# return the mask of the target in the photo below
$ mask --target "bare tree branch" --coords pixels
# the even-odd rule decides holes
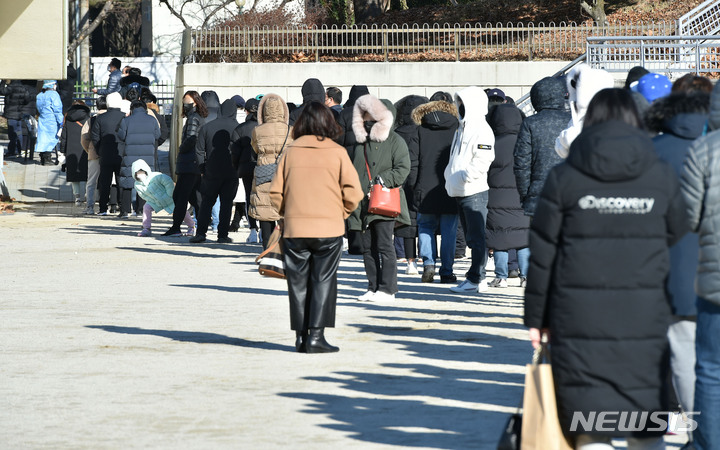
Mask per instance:
[[[170,4],[168,0],[159,0],[161,4],[165,4],[171,13],[173,15],[179,19],[182,23],[185,29],[186,28],[190,28],[189,24],[188,24],[181,13],[182,12],[182,8],[181,6],[181,11],[180,13],[175,10]],[[185,3],[184,1],[183,5],[183,7]]]
[[[201,28],[205,28],[210,19],[222,9],[229,5],[229,4],[234,2],[234,0],[226,0],[218,6],[207,15],[202,24]]]
[[[68,59],[71,59],[73,54],[78,46],[93,33],[93,32],[110,13],[114,6],[114,0],[107,0],[103,8],[95,19],[79,33],[76,39],[72,43],[68,45]]]

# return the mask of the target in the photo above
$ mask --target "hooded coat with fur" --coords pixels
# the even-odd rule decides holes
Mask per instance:
[[[445,180],[444,171],[449,161],[451,146],[455,132],[459,125],[457,108],[454,104],[443,101],[434,101],[419,106],[413,110],[412,117],[415,123],[419,125],[417,132],[416,149],[410,151],[417,153],[418,166],[416,179],[413,184],[413,198],[416,210],[422,214],[457,214],[456,202],[448,196],[445,186]]]
[[[252,131],[251,144],[257,156],[257,166],[261,166],[276,163],[284,147],[292,142],[292,128],[288,125],[289,117],[289,110],[287,105],[281,97],[275,94],[267,94],[262,98],[258,107],[258,124]],[[272,202],[270,196],[270,182],[259,185],[254,179],[249,204],[249,215],[260,221],[278,221],[281,217]]]
[[[391,188],[401,187],[410,173],[410,160],[407,145],[403,139],[391,129],[394,122],[394,108],[390,102],[386,103],[370,95],[366,95],[357,99],[353,108],[352,128],[357,141],[353,154],[353,165],[358,173],[363,192],[368,193],[370,189],[370,177],[375,181],[379,176],[386,187]],[[400,188],[401,208],[401,214],[395,218],[368,213],[368,199],[365,195],[358,208],[348,219],[348,227],[354,231],[361,231],[367,228],[368,224],[377,220],[384,220],[395,221],[405,225],[411,224],[404,192]],[[365,153],[370,171],[370,176],[367,172]]]
[[[514,171],[517,187],[525,214],[530,216],[534,215],[535,208],[549,171],[563,160],[555,151],[554,147],[556,138],[566,127],[571,115],[567,108],[567,102],[565,98],[567,91],[566,84],[562,78],[546,77],[535,83],[531,89],[531,101],[536,113],[524,119],[517,139],[514,151]]]
[[[495,140],[493,132],[485,119],[488,112],[488,98],[483,89],[474,86],[465,89],[455,94],[455,104],[464,106],[458,108],[460,115],[460,124],[455,133],[451,150],[449,162],[444,173],[446,181],[445,187],[450,197],[466,197],[489,190],[487,179],[488,170],[494,158],[494,144]]]
[[[646,124],[650,130],[662,133],[652,139],[658,156],[670,164],[680,177],[690,147],[695,140],[702,135],[707,121],[710,99],[707,93],[696,93],[691,95],[677,94],[659,99],[652,104],[646,113]],[[670,272],[667,283],[673,314],[680,316],[693,316],[697,314],[694,280],[698,268],[699,250],[699,239],[697,233],[688,233],[670,249]]]
[[[614,78],[605,70],[593,68],[586,64],[580,64],[570,71],[566,78],[570,107],[572,118],[566,129],[562,131],[556,140],[555,149],[560,157],[566,158],[573,140],[579,135],[582,130],[584,118],[588,107],[592,99],[596,93],[603,89],[614,87]]]

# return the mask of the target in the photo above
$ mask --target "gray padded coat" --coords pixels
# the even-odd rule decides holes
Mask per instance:
[[[697,295],[704,299],[720,306],[720,235],[717,231],[720,227],[720,208],[718,204],[720,197],[720,85],[716,85],[711,95],[708,128],[712,132],[696,140],[690,149],[685,160],[681,180],[681,189],[687,205],[687,217],[691,230],[698,233],[700,242],[699,262],[695,287]]]

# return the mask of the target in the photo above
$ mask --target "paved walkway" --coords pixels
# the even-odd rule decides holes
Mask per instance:
[[[56,167],[12,161],[4,168],[15,197],[29,203],[17,205],[18,213],[0,215],[0,269],[3,279],[0,361],[0,448],[296,448],[300,449],[397,448],[494,449],[504,423],[521,401],[524,366],[532,355],[522,322],[522,291],[512,279],[511,287],[471,296],[451,294],[446,285],[421,283],[418,276],[400,275],[400,293],[394,304],[359,303],[354,299],[364,291],[365,279],[360,258],[346,255],[341,262],[337,327],[326,332],[329,341],[342,349],[338,354],[312,355],[294,353],[294,334],[289,328],[286,282],[259,277],[253,259],[261,247],[244,243],[248,230],[230,234],[237,243],[192,245],[179,238],[139,238],[140,220],[80,215],[82,208],[62,202],[70,191]],[[169,227],[170,216],[159,214],[152,227],[157,235]],[[455,273],[463,274],[469,262],[459,261]]]
[[[289,325],[285,282],[258,276],[253,259],[260,246],[241,243],[192,245],[179,238],[138,238],[139,220],[76,215],[68,204],[49,212],[34,208],[1,216],[0,267],[5,277],[0,307],[4,313],[0,362],[0,447],[7,448],[410,448],[493,449],[505,420],[521,401],[524,367],[532,355],[521,320],[523,291],[518,287],[497,289],[485,295],[464,296],[450,293],[446,285],[421,283],[418,276],[400,275],[400,294],[393,305],[356,302],[366,282],[359,257],[345,256],[341,264],[337,327],[327,331],[328,340],[342,348],[336,355],[295,354]],[[169,227],[170,216],[160,215],[153,228],[157,232]],[[461,260],[455,271],[462,274],[469,264]],[[246,229],[231,236],[244,243]]]

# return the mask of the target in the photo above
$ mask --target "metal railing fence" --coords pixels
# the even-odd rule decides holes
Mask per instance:
[[[587,58],[590,65],[611,72],[625,72],[634,66],[644,66],[648,71],[665,73],[678,72],[693,72],[713,76],[720,74],[720,36],[659,36],[655,37],[588,37],[587,42]]]
[[[720,1],[716,0],[709,0],[704,2],[683,16],[678,21],[678,35],[689,36],[696,35],[714,35],[720,28]]]
[[[169,115],[172,114],[172,109],[174,101],[174,93],[175,86],[173,82],[167,81],[154,82],[148,87],[157,98],[159,107],[161,114]],[[75,100],[81,100],[90,106],[93,111],[95,110],[95,100],[98,95],[92,92],[93,87],[101,89],[107,86],[104,84],[96,84],[93,82],[76,83],[73,98]]]
[[[566,23],[458,25],[440,24],[417,26],[340,26],[269,28],[219,28],[203,30],[185,30],[183,46],[183,62],[308,62],[331,61],[451,61],[562,59],[572,60],[584,53],[587,38],[593,36],[660,36],[676,34],[676,22],[640,23],[603,25]]]

